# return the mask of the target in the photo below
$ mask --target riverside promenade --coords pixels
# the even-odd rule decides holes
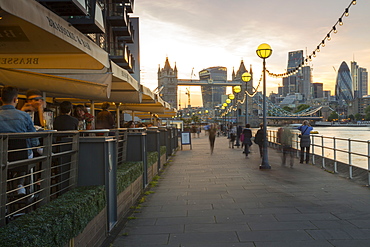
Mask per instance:
[[[139,247],[169,246],[174,247],[268,247],[276,246],[323,247],[351,247],[370,246],[370,188],[329,173],[313,165],[301,164],[295,157],[293,169],[281,166],[281,153],[269,148],[269,160],[272,170],[259,170],[260,160],[257,144],[253,144],[250,156],[246,159],[240,148],[230,149],[226,137],[216,137],[214,154],[210,153],[208,138],[202,133],[200,138],[192,138],[192,151],[187,144],[173,156],[158,181],[158,185],[150,189],[153,193],[147,196],[145,201],[123,228],[110,246]]]

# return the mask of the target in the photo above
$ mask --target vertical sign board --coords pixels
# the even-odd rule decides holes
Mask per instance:
[[[182,146],[185,145],[190,145],[190,149],[192,149],[191,140],[191,136],[190,132],[182,132],[181,135],[181,149],[182,151]]]

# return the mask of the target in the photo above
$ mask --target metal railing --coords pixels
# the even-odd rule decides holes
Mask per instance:
[[[370,140],[362,140],[347,138],[332,137],[315,134],[311,134],[311,149],[310,153],[312,158],[312,163],[315,164],[321,160],[321,168],[328,169],[327,165],[330,163],[334,173],[339,173],[338,164],[343,164],[347,166],[348,176],[351,180],[353,177],[353,172],[354,168],[366,171],[367,173],[367,183],[370,184]],[[280,146],[278,139],[276,130],[268,130],[268,141],[271,146],[276,148]],[[296,151],[297,158],[299,156],[300,148],[300,142],[298,137],[298,133],[295,133],[293,137],[293,147]]]
[[[19,216],[32,211],[58,197],[69,190],[75,187],[77,183],[77,174],[78,140],[79,136],[77,131],[65,131],[61,132],[53,131],[46,131],[44,132],[4,134],[0,135],[0,160],[1,164],[0,175],[1,180],[0,195],[0,226],[4,225]],[[40,142],[40,146],[29,148],[27,145],[27,138],[38,138]],[[34,158],[29,158],[31,152]]]

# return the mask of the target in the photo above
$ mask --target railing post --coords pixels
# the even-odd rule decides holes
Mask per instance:
[[[315,141],[315,136],[312,136],[311,140],[312,138],[312,153],[311,151],[312,155],[312,162],[315,166],[315,150],[314,152],[315,148],[315,144],[314,139]]]
[[[334,159],[334,172],[337,173],[338,173],[337,169],[337,165],[336,150],[336,139],[337,138],[333,137],[333,143]]]
[[[300,154],[299,151],[300,153],[299,144],[299,140],[297,139],[299,139],[297,134],[295,135],[296,143],[295,141],[296,145],[296,156],[298,159]]]
[[[353,169],[352,167],[351,152],[351,138],[349,138],[348,141],[348,152],[349,158],[348,156],[349,166],[349,178],[352,179],[353,177],[353,172],[352,174]]]
[[[324,138],[322,134],[321,136],[321,144],[322,154],[321,152],[322,160],[322,168],[326,169],[325,162],[325,153],[324,142]]]
[[[50,202],[51,184],[51,175],[52,157],[51,159],[52,153],[52,134],[48,133],[48,134],[43,136],[42,138],[43,148],[43,155],[47,157],[46,158],[45,160],[41,161],[41,171],[42,169],[41,176],[42,181],[41,184],[41,190],[42,192],[40,194],[43,199],[40,203],[40,205],[44,205]]]
[[[71,180],[70,183],[71,188],[73,188],[77,187],[78,179],[78,166],[79,148],[79,140],[80,134],[78,133],[74,133],[76,134],[72,134],[72,151],[76,151],[71,155],[70,175]]]
[[[368,166],[367,170],[368,176],[368,186],[370,186],[370,141],[368,140],[367,142],[368,146],[367,144],[368,148],[368,155],[367,153]]]
[[[6,210],[7,194],[6,195],[7,187],[7,172],[8,174],[7,167],[7,147],[6,142],[5,140],[9,138],[4,138],[3,134],[1,137],[0,135],[0,188],[0,227],[4,226],[6,223],[6,217],[5,219],[6,214]]]

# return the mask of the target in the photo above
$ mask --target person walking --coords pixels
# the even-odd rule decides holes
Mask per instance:
[[[289,154],[290,158],[290,167],[293,168],[294,160],[294,155],[292,147],[292,142],[293,134],[291,130],[288,126],[286,126],[282,128],[280,137],[280,141],[282,148],[282,153],[283,151],[282,158],[282,166],[285,166],[286,164],[286,159]]]
[[[212,124],[209,129],[208,132],[209,130],[209,140],[210,144],[211,154],[213,154],[215,140],[217,129],[215,125],[216,124]]]
[[[248,157],[249,152],[249,148],[252,144],[251,138],[252,136],[252,132],[250,128],[250,124],[246,124],[246,126],[242,133],[243,137],[244,152],[246,157]]]
[[[300,143],[301,150],[300,151],[300,163],[303,163],[304,159],[306,163],[306,165],[309,161],[310,147],[311,141],[310,137],[310,133],[313,129],[313,128],[309,123],[309,122],[310,121],[304,120],[301,126],[298,127],[298,129],[301,133],[299,136],[301,140]]]
[[[263,125],[261,122],[260,127],[260,128],[257,132],[255,136],[255,138],[254,142],[258,145],[259,149],[260,157],[264,156],[263,155],[263,144],[264,140],[263,135]]]
[[[236,131],[235,126],[233,127],[231,127],[230,132],[229,147],[229,148],[233,148],[234,150],[234,145],[236,138]]]

